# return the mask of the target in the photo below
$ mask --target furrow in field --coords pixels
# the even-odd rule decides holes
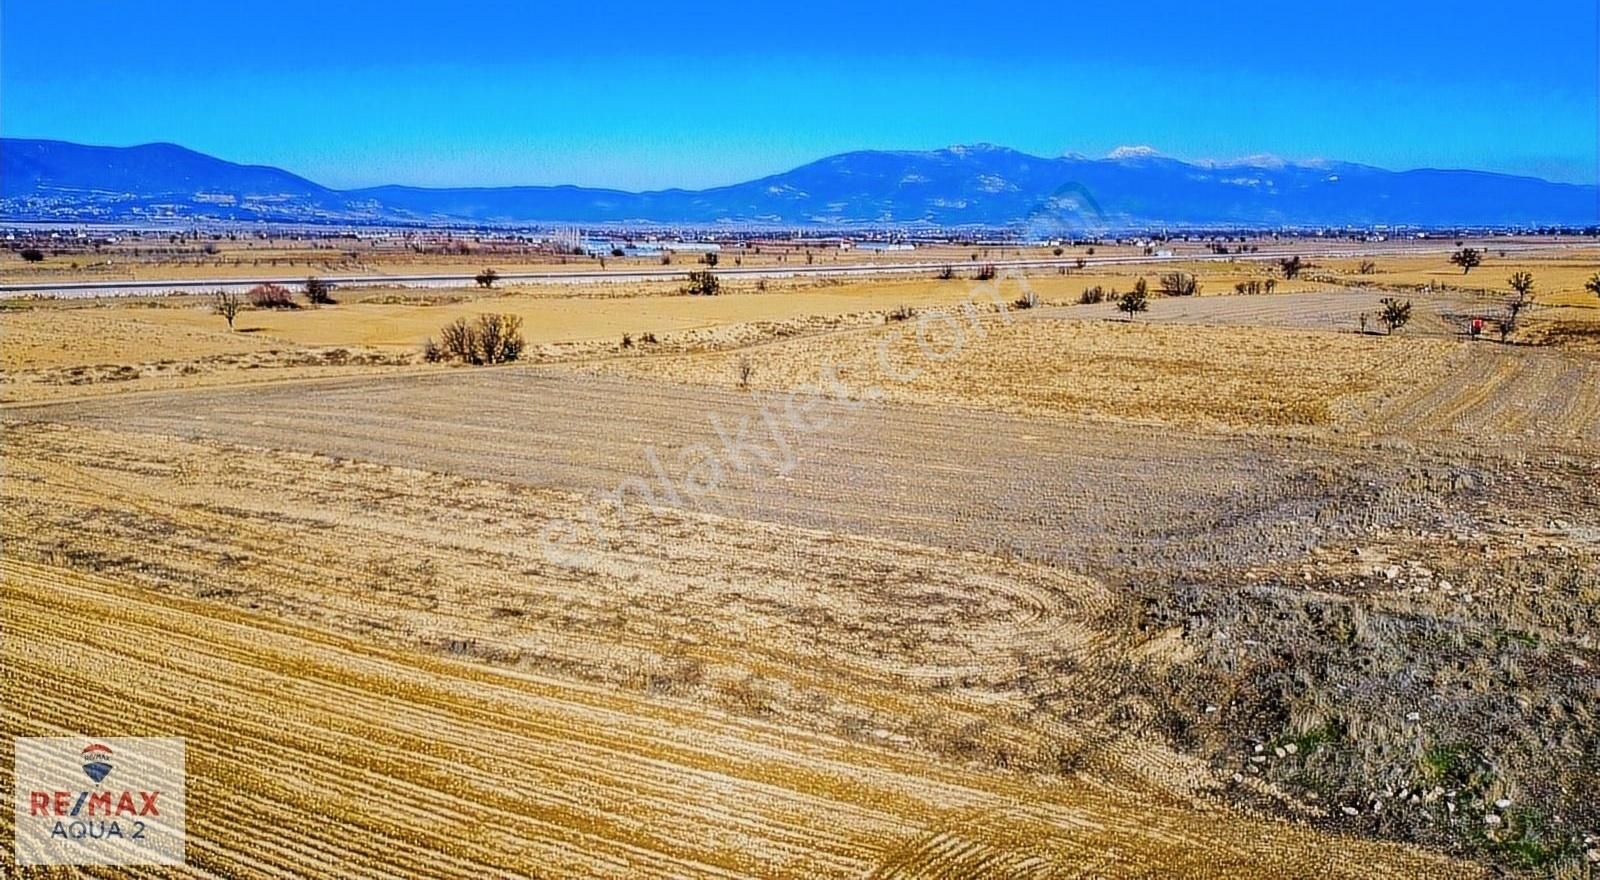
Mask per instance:
[[[905,755],[787,737],[780,732],[586,688],[567,693],[559,684],[370,649],[288,624],[262,626],[234,613],[127,590],[111,581],[61,569],[8,560],[3,564],[8,665],[23,671],[20,687],[8,679],[8,726],[57,729],[63,716],[162,725],[194,724],[190,748],[198,771],[232,777],[239,791],[215,791],[216,779],[191,777],[197,857],[219,872],[264,876],[291,873],[381,877],[415,870],[417,858],[437,851],[495,871],[557,870],[653,876],[786,874],[859,877],[902,841],[925,839],[970,810],[1030,801],[1050,822],[1037,828],[1035,851],[1018,860],[1015,842],[994,831],[953,855],[991,868],[1060,860],[1089,842],[1134,853],[1107,875],[1201,866],[1208,852],[1216,867],[1195,875],[1290,876],[1310,864],[1325,864],[1334,877],[1416,871],[1436,860],[1408,850],[1350,842],[1351,853],[1307,851],[1303,830],[1240,818],[1225,823],[1172,806],[1112,801],[1073,786],[1053,796],[1023,778],[950,771]],[[468,815],[494,820],[515,810],[489,787],[505,781],[451,749],[398,761],[401,745],[424,737],[435,743],[486,743],[491,762],[515,758],[534,766],[562,755],[587,755],[597,784],[617,786],[676,773],[684,786],[675,811],[659,798],[637,798],[634,827],[569,813],[541,822],[521,816],[518,833],[470,833],[453,825],[466,798],[444,792],[462,786],[476,799]],[[390,761],[376,790],[421,799],[427,810],[358,817],[321,806],[346,803],[374,792],[373,763]],[[716,831],[689,818],[700,800],[751,806],[706,814],[719,827],[754,809],[776,827],[805,830],[774,839],[749,831]],[[227,803],[294,834],[292,841],[254,840],[215,812]],[[124,658],[139,684],[92,689],[118,662],[91,657]],[[763,771],[740,774],[735,756],[756,744]],[[94,624],[112,607],[128,619],[129,629]],[[1275,854],[1254,852],[1250,838],[1281,837]],[[625,732],[612,737],[592,728],[610,718]],[[51,696],[41,685],[48,678],[74,697]],[[699,763],[713,759],[724,769],[711,778]],[[569,760],[559,765],[568,775],[585,772]],[[538,795],[498,794],[512,803]],[[1084,797],[1069,809],[1055,799]],[[1104,811],[1127,818],[1108,824]],[[625,719],[630,704],[641,716]]]

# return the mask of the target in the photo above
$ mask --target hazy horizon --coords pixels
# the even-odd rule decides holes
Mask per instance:
[[[1314,168],[1321,164],[1357,164],[1391,172],[1424,171],[1455,171],[1505,174],[1556,183],[1580,186],[1597,186],[1591,182],[1554,180],[1537,175],[1480,168],[1387,168],[1331,157],[1319,157],[1300,160],[1260,153],[1225,159],[1175,157],[1147,145],[1124,145],[1098,157],[1071,151],[1055,156],[1042,156],[1002,144],[978,142],[928,148],[902,148],[864,147],[812,158],[757,178],[732,182],[746,183],[782,174],[836,156],[857,153],[923,153],[989,147],[1025,154],[1032,158],[1049,160],[1067,158],[1096,161],[1144,157],[1172,159],[1201,167],[1237,167],[1270,168],[1280,164]],[[237,165],[271,167],[338,191],[351,191],[392,186],[420,189],[485,189],[576,186],[584,189],[611,190],[635,194],[680,190],[691,191],[714,189],[719,185],[696,187],[669,185],[647,189],[595,186],[566,182],[544,183],[508,182],[504,183],[414,184],[401,181],[384,181],[347,187],[335,186],[293,167],[244,162],[229,157],[200,151],[176,141],[161,140],[124,144],[89,144],[48,137],[30,137],[5,134],[4,139],[62,142],[93,148],[126,149],[154,146],[174,146]]]
[[[1544,3],[1489,20],[1489,3],[1423,3],[1404,10],[1357,2],[1308,26],[1298,10],[1267,5],[1232,16],[1198,16],[1175,4],[1149,3],[1138,12],[1029,6],[987,18],[817,4],[799,12],[704,7],[665,17],[658,6],[608,7],[605,21],[573,9],[532,10],[513,4],[477,6],[472,15],[446,16],[400,3],[381,10],[288,2],[270,16],[220,7],[195,16],[181,4],[21,3],[0,11],[0,84],[6,96],[4,135],[114,145],[167,141],[234,162],[277,166],[338,189],[394,183],[417,186],[579,185],[630,190],[697,189],[759,178],[830,155],[860,149],[931,149],[986,141],[1048,158],[1072,151],[1098,157],[1122,146],[1147,144],[1176,159],[1217,161],[1264,153],[1290,161],[1337,160],[1388,168],[1467,168],[1588,184],[1596,182],[1595,8],[1591,2]],[[1305,41],[1310,26],[1319,46],[1359,46],[1324,57]],[[1471,60],[1493,48],[1493,65]]]

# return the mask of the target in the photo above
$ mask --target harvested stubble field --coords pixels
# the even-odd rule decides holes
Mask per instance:
[[[619,876],[1474,876],[1489,868],[1581,878],[1599,835],[1596,694],[1600,677],[1600,362],[1579,349],[1462,342],[1447,323],[1471,293],[1419,298],[1413,325],[1390,339],[1325,329],[1372,306],[1377,290],[1159,301],[1132,326],[1077,306],[954,318],[961,344],[922,346],[881,310],[893,301],[925,309],[958,300],[936,283],[890,286],[811,318],[773,313],[774,325],[729,324],[739,307],[645,353],[547,330],[568,364],[475,369],[353,364],[283,369],[293,380],[214,388],[122,383],[96,397],[4,409],[5,724],[16,733],[172,733],[190,738],[191,863],[210,876],[595,874]],[[270,346],[301,358],[294,319],[312,317],[318,333],[413,335],[374,319],[388,309],[537,308],[521,295],[427,307],[353,304],[283,317]],[[48,341],[54,309],[39,309],[24,353],[41,370],[84,366]],[[192,342],[203,357],[266,356],[219,334]],[[692,299],[642,296],[644,309],[700,308]],[[190,315],[153,333],[187,333]],[[552,559],[540,536],[565,536]]]
[[[138,589],[68,568],[8,560],[5,567],[7,729],[36,735],[86,731],[53,719],[91,715],[99,728],[129,734],[183,731],[189,740],[190,861],[200,876],[473,876],[509,874],[663,876],[1053,876],[1091,866],[1099,876],[1146,876],[1150,866],[1196,878],[1246,875],[1364,877],[1377,870],[1413,876],[1462,867],[1402,849],[1350,839],[1325,847],[1306,830],[1062,780],[1052,782],[943,764],[902,749],[820,735],[659,699],[374,646],[370,641]],[[1140,853],[1138,867],[1115,854]]]

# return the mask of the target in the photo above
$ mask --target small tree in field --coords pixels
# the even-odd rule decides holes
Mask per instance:
[[[1508,284],[1514,292],[1514,296],[1507,306],[1507,311],[1514,326],[1519,319],[1521,314],[1533,305],[1533,292],[1534,282],[1532,274],[1525,271],[1520,271],[1513,274],[1508,280]]]
[[[1385,297],[1379,301],[1384,307],[1380,315],[1380,319],[1384,324],[1388,333],[1392,334],[1397,329],[1408,323],[1411,315],[1412,305],[1410,300],[1402,301],[1393,297]]]
[[[1461,267],[1465,275],[1482,263],[1482,253],[1476,248],[1462,248],[1454,253],[1450,259],[1451,263]]]
[[[315,305],[331,305],[336,303],[331,294],[332,285],[315,276],[306,278],[305,287],[305,293],[309,302]]]
[[[1292,257],[1280,260],[1279,265],[1286,280],[1292,280],[1296,278],[1305,265],[1300,256],[1296,255]]]
[[[1508,311],[1497,318],[1495,322],[1500,341],[1503,343],[1507,342],[1509,337],[1514,331],[1517,323],[1516,316]]]
[[[485,268],[475,276],[475,281],[479,286],[487,289],[492,287],[495,282],[498,278],[498,272],[492,268]]]
[[[1587,280],[1585,284],[1585,289],[1600,298],[1600,273],[1596,273]]]
[[[703,255],[702,260],[704,264],[710,267],[714,267],[718,265],[719,259],[718,253],[713,251],[708,251]]]
[[[213,307],[214,311],[225,319],[230,330],[234,330],[234,321],[243,304],[243,299],[238,293],[225,290],[219,290],[214,294]]]
[[[1508,279],[1508,284],[1520,298],[1530,298],[1534,285],[1534,280],[1531,273],[1524,271],[1519,271],[1512,274]]]
[[[1136,283],[1133,289],[1123,294],[1117,301],[1117,309],[1128,315],[1128,320],[1132,321],[1136,313],[1148,311],[1148,291],[1144,279],[1140,278]]]
[[[45,259],[45,255],[42,250],[35,248],[25,248],[20,253],[24,261],[29,262],[40,262]]]

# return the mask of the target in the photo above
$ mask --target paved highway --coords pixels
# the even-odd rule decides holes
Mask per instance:
[[[291,276],[235,277],[227,278],[33,282],[0,284],[0,297],[31,295],[58,297],[97,297],[209,292],[218,290],[243,291],[265,282],[291,286],[304,284],[306,274]],[[1253,254],[1181,254],[1164,258],[1142,255],[1083,257],[1087,266],[1206,261],[1275,261],[1295,253],[1307,259],[1453,252],[1455,248],[1449,243],[1423,245],[1401,242],[1346,248],[1279,246]],[[872,263],[763,267],[728,267],[711,270],[719,276],[749,278],[831,277],[869,275],[933,274],[950,265],[960,272],[976,263],[944,261]],[[671,269],[554,270],[499,273],[498,282],[567,283],[597,283],[683,280],[690,272],[701,269],[693,264]],[[407,287],[473,287],[475,273],[454,274],[328,275],[318,276],[338,287],[400,286]],[[1077,257],[1045,258],[984,261],[1002,271],[1076,266]],[[1495,243],[1495,250],[1519,250],[1552,247],[1550,243]]]

